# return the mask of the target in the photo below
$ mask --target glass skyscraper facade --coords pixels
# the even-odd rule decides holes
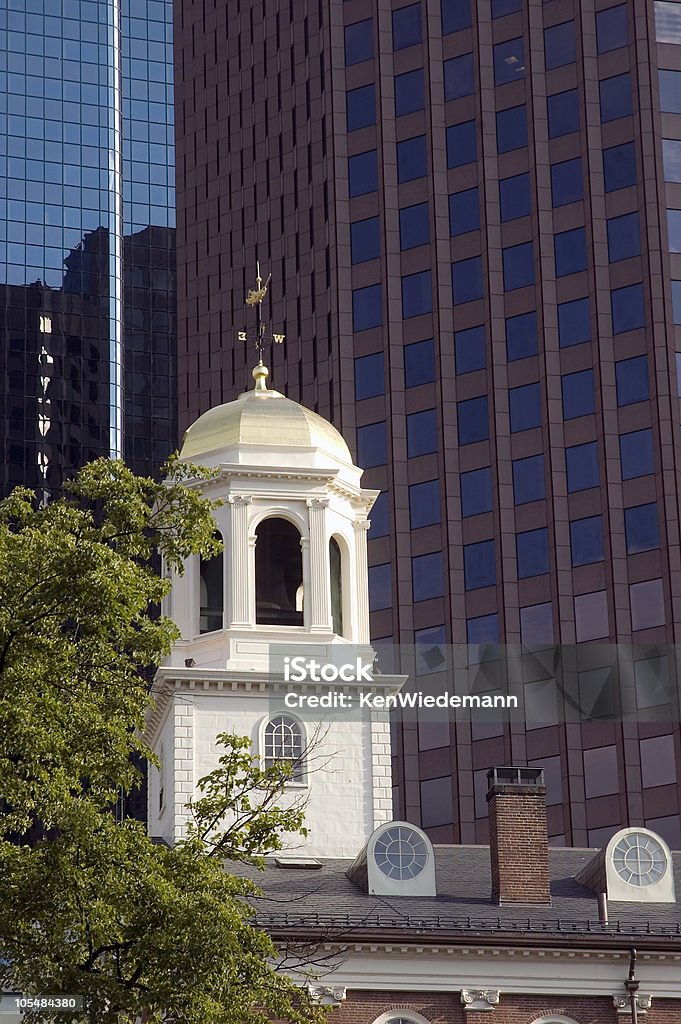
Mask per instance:
[[[172,67],[172,3],[155,0],[0,0],[0,297],[0,493],[24,483],[49,498],[81,464],[100,455],[124,456],[135,469],[150,473],[175,445],[175,308]],[[159,392],[152,395],[152,377]]]

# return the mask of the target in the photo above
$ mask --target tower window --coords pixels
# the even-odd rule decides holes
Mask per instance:
[[[303,753],[303,735],[301,726],[293,717],[281,715],[271,719],[266,725],[264,735],[264,760],[266,768],[271,767],[277,762],[286,761],[292,765],[292,780],[298,782],[303,781],[304,772]]]
[[[342,580],[342,560],[340,547],[336,539],[331,537],[329,544],[331,602],[333,633],[343,637],[343,603]]]
[[[262,625],[303,626],[302,589],[303,582],[302,557],[299,531],[289,521],[273,516],[261,522],[256,529],[256,622]]]
[[[200,633],[202,634],[223,629],[224,590],[223,552],[209,559],[200,558]],[[215,532],[214,538],[222,543],[221,533]]]

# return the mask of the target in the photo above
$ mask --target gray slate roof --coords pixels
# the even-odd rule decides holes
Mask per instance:
[[[552,905],[497,906],[490,897],[490,858],[488,846],[435,846],[437,897],[391,897],[371,895],[361,890],[345,876],[351,860],[325,860],[321,869],[281,868],[268,861],[264,872],[238,865],[237,873],[253,878],[265,895],[256,900],[257,923],[273,933],[339,934],[348,939],[379,932],[398,941],[401,934],[437,942],[471,940],[478,936],[524,936],[525,940],[535,937],[578,935],[592,938],[597,945],[615,936],[637,937],[637,945],[659,945],[663,938],[681,949],[681,853],[674,854],[675,885],[679,901],[675,904],[609,903],[609,925],[599,924],[596,894],[575,881],[573,876],[593,857],[597,850],[557,849],[550,850]]]

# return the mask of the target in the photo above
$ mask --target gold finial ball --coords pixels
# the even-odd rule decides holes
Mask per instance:
[[[267,390],[267,378],[269,375],[269,369],[260,362],[252,369],[252,375],[255,382],[256,390]]]

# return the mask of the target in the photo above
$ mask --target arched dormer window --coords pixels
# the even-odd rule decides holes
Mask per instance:
[[[343,637],[343,600],[342,577],[342,557],[340,547],[335,537],[331,537],[329,545],[330,582],[332,619],[333,633]]]
[[[212,632],[223,628],[224,600],[224,577],[223,564],[224,551],[209,559],[200,558],[200,634]],[[214,538],[222,543],[222,535],[216,531]]]
[[[279,517],[270,517],[259,523],[256,529],[255,570],[256,582],[256,623],[262,625],[303,626],[303,607],[302,597],[303,571],[300,533],[293,524]]]
[[[292,781],[303,782],[305,772],[304,757],[305,746],[303,728],[301,724],[293,717],[286,715],[281,715],[268,720],[264,730],[264,761],[266,768],[277,762],[284,761],[290,762],[293,767]]]

